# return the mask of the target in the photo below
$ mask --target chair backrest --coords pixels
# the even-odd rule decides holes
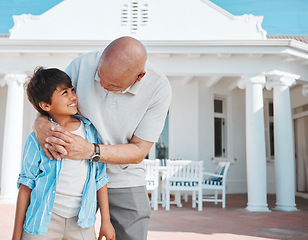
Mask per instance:
[[[158,169],[160,161],[158,159],[154,160],[152,160],[144,159],[143,161],[145,168],[146,174],[146,178],[145,178],[147,186],[148,185],[153,185],[157,186],[158,184],[158,177],[159,173]]]
[[[215,171],[215,174],[221,175],[223,177],[218,180],[224,179],[223,180],[225,181],[227,173],[228,173],[228,169],[230,165],[230,162],[219,162],[219,163]]]
[[[173,161],[167,160],[167,180],[172,181],[181,181],[185,182],[190,181],[198,182],[198,181],[202,182],[202,175],[203,161],[199,161],[183,160]]]

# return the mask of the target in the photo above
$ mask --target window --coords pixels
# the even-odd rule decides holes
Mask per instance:
[[[155,145],[155,150],[156,148],[155,154],[155,158],[158,159],[168,159],[169,157],[169,133],[169,113],[168,113],[165,120],[165,124],[162,132],[157,143]]]
[[[165,120],[165,124],[161,134],[158,140],[158,142],[154,143],[152,147],[149,152],[145,158],[146,159],[168,159],[169,157],[169,112],[168,112]]]
[[[266,99],[264,108],[265,112],[265,127],[266,147],[266,157],[268,162],[271,161],[273,161],[275,157],[274,138],[274,108],[272,100],[267,100]]]
[[[214,154],[215,158],[225,158],[227,154],[226,153],[226,108],[225,99],[221,98],[215,98],[214,101]]]

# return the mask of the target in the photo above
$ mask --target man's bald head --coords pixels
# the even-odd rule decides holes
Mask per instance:
[[[141,80],[145,73],[144,70],[144,66],[147,58],[147,54],[145,48],[142,43],[135,39],[131,37],[122,37],[115,40],[108,45],[104,51],[101,57],[98,68],[99,77],[101,78],[101,86],[110,91],[124,90],[135,82]]]

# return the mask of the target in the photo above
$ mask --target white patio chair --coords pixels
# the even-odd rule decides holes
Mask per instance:
[[[225,208],[226,196],[226,179],[229,167],[230,166],[230,162],[219,162],[219,163],[216,169],[215,173],[203,172],[204,180],[203,178],[202,185],[202,189],[205,190],[214,190],[214,194],[212,195],[202,195],[202,202],[215,202],[216,205],[218,201],[219,202],[222,202],[222,208]],[[218,191],[222,191],[221,192],[222,197],[218,199]]]
[[[198,210],[202,212],[202,175],[203,161],[195,161],[185,160],[173,161],[167,160],[166,166],[165,193],[165,198],[166,210],[169,211],[170,209],[170,191],[175,192],[176,196],[183,192],[190,191],[188,192],[194,191],[198,193],[200,204],[198,204]],[[196,203],[193,200],[193,205]]]
[[[145,181],[146,179],[146,187],[149,194],[150,192],[151,196],[150,203],[154,210],[158,210],[158,196],[159,178],[159,174],[158,169],[159,165],[159,161],[158,159],[154,160],[150,160],[147,159],[143,160],[145,166],[146,176]]]

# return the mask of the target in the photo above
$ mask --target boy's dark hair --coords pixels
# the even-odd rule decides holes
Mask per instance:
[[[73,87],[70,77],[64,72],[60,70],[55,68],[51,68],[47,69],[42,67],[35,68],[35,70],[33,75],[28,82],[26,90],[28,99],[37,111],[42,114],[47,115],[49,114],[39,106],[39,102],[45,102],[51,105],[51,99],[52,95],[57,87],[57,86],[61,85],[65,85],[69,88]]]

